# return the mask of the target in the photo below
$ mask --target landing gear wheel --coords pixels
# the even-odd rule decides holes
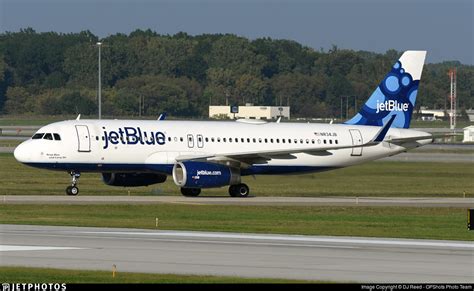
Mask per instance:
[[[68,186],[66,189],[66,194],[69,195],[74,196],[78,195],[79,191],[78,187],[76,186],[80,177],[80,173],[79,172],[71,171],[69,173],[71,177],[71,186]]]
[[[201,189],[199,188],[181,188],[181,194],[187,197],[196,197],[201,193]]]
[[[79,191],[78,187],[74,186],[68,186],[66,189],[66,194],[69,195],[75,196],[78,195]]]
[[[230,196],[235,197],[247,197],[249,194],[249,187],[245,184],[241,183],[243,184],[231,185],[229,188],[229,192]]]

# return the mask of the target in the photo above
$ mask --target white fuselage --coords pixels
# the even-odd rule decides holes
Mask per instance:
[[[290,150],[301,149],[301,152],[288,156],[273,156],[269,159],[242,169],[242,175],[261,174],[277,174],[319,171],[349,166],[397,154],[412,148],[431,143],[431,138],[402,144],[384,142],[371,146],[357,147],[370,141],[381,128],[376,126],[367,126],[336,124],[294,123],[256,123],[217,121],[166,121],[108,120],[71,120],[51,124],[41,128],[38,133],[48,133],[60,135],[60,140],[38,139],[30,139],[21,144],[14,152],[17,160],[28,165],[56,170],[102,172],[153,172],[170,174],[178,156],[220,155],[275,150]],[[425,132],[406,129],[390,128],[385,139],[407,138],[427,135]],[[321,152],[314,151],[317,146],[339,145],[356,146],[356,147]]]

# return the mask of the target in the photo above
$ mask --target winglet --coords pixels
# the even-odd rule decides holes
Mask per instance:
[[[167,114],[165,113],[167,112],[162,112],[159,116],[157,120],[165,120]]]
[[[372,141],[372,142],[377,143],[379,143],[383,141],[387,133],[396,117],[395,113],[394,115],[392,115],[390,119],[382,128],[377,134],[375,138]]]

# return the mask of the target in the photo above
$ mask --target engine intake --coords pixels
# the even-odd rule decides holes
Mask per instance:
[[[105,184],[112,186],[135,187],[152,185],[153,184],[161,183],[165,182],[167,177],[166,175],[151,173],[102,173],[102,177]]]
[[[205,188],[222,187],[222,186],[239,184],[241,180],[240,169],[212,163],[187,161],[189,162],[179,162],[174,165],[172,173],[175,184],[184,188]]]

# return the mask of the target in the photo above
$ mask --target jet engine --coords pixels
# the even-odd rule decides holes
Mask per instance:
[[[186,162],[179,162],[175,164],[172,171],[173,179],[176,185],[185,188],[211,188],[239,184],[241,180],[240,169],[234,168],[219,164],[203,162],[188,161]]]

